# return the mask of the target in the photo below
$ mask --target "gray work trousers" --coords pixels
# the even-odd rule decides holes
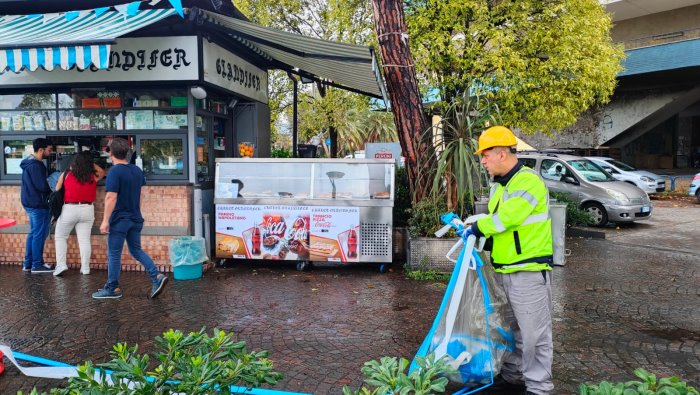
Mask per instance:
[[[510,326],[516,342],[516,352],[506,354],[501,371],[502,377],[508,382],[526,385],[528,391],[538,394],[547,395],[553,393],[552,370],[553,353],[552,326],[552,320],[551,271],[545,271],[546,279],[541,272],[527,272],[523,271],[509,274],[496,274],[497,282],[503,286],[508,302],[505,318],[506,324]]]

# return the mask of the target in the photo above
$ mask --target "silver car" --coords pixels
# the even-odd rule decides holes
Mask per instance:
[[[652,204],[646,192],[631,184],[616,180],[607,172],[591,161],[582,157],[566,154],[531,152],[517,154],[520,162],[538,172],[551,192],[558,192],[567,194],[594,218],[596,226],[603,226],[609,222],[618,223],[650,219],[652,211]]]

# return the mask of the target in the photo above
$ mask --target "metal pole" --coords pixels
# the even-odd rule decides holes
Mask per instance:
[[[297,147],[298,127],[298,109],[297,105],[298,99],[298,83],[297,79],[292,77],[293,83],[293,119],[292,142],[292,157],[298,157]]]

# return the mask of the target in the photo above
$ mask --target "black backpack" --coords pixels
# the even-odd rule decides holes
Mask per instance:
[[[61,214],[64,203],[65,188],[61,187],[61,188],[51,192],[49,196],[47,201],[51,215],[51,223],[55,223]],[[64,183],[65,181],[66,172],[64,171],[59,178],[59,180],[63,179]]]

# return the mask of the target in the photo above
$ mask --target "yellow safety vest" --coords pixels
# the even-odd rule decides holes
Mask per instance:
[[[497,183],[491,188],[488,216],[477,221],[478,228],[486,237],[493,236],[493,249],[491,255],[495,271],[503,274],[521,271],[532,271],[551,270],[553,249],[551,223],[549,215],[549,193],[543,181],[533,170],[524,166],[511,177],[505,186]]]

